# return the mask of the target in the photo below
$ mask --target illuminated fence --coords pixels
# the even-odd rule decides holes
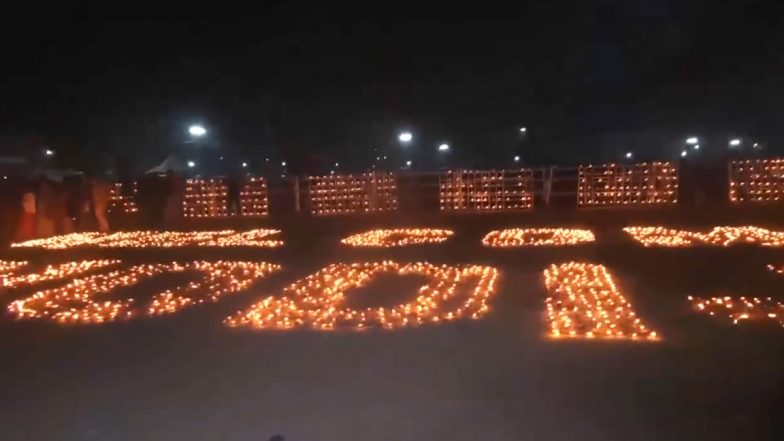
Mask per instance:
[[[185,193],[183,201],[183,213],[185,217],[224,217],[228,215],[227,204],[227,199],[228,191],[227,186],[223,179],[187,179],[186,184]]]
[[[332,215],[373,212],[392,211],[398,209],[397,188],[395,176],[391,173],[366,173],[359,175],[335,175],[307,178],[309,200],[311,213],[317,215]]]
[[[208,218],[225,217],[230,214],[228,204],[229,200],[228,187],[226,180],[222,178],[215,178],[211,179],[186,179],[185,195],[183,201],[183,212],[185,217],[203,217]],[[239,196],[239,210],[241,216],[268,216],[268,194],[266,182],[263,178],[252,178],[242,186]]]
[[[450,171],[439,176],[439,189],[440,211],[492,211],[521,210],[533,207],[533,170],[520,169],[522,170],[474,171]]]
[[[739,160],[731,161],[729,165],[729,198],[731,202],[759,202],[778,201],[784,194],[784,159],[755,159],[751,160]]]
[[[132,185],[132,190],[130,194],[124,195],[122,190],[123,184],[118,182],[113,184],[110,189],[109,203],[108,212],[112,212],[114,211],[127,214],[138,212],[138,208],[136,203],[137,187],[136,181]]]
[[[262,178],[251,178],[243,187],[240,193],[240,211],[242,216],[264,216],[268,215],[268,191],[266,181]]]
[[[672,204],[677,202],[678,188],[678,178],[677,169],[674,164],[666,162],[653,162],[628,165],[609,164],[598,166],[580,166],[578,173],[578,185],[577,200],[579,206],[637,205],[654,204]]]

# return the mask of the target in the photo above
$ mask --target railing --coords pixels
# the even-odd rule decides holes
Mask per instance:
[[[256,217],[265,216],[269,214],[267,185],[264,179],[254,177],[245,182],[239,192],[237,201],[230,195],[228,181],[222,178],[204,179],[187,179],[183,200],[183,216],[194,218],[206,218],[225,217],[235,212],[241,216]]]
[[[392,212],[479,212],[520,211],[549,206],[576,207],[674,205],[681,192],[685,198],[698,190],[694,184],[680,189],[679,167],[667,161],[624,165],[613,164],[572,168],[552,167],[510,170],[428,172],[372,173],[301,178],[293,177],[274,181],[270,184],[262,178],[253,178],[242,185],[238,200],[228,194],[227,180],[223,178],[186,180],[182,206],[184,216],[191,218],[219,218],[233,215],[266,217],[269,213],[301,212],[321,216]],[[733,160],[728,166],[728,199],[734,203],[776,201],[784,198],[784,159]],[[135,183],[132,192],[122,192],[122,185],[118,183],[111,190],[111,210],[128,214],[138,212]]]
[[[658,204],[673,204],[677,202],[678,192],[678,175],[676,165],[668,162],[654,162],[628,165],[609,164],[597,166],[579,166],[579,177],[577,193],[577,206],[639,205]]]
[[[123,184],[118,182],[111,186],[110,190],[109,201],[107,212],[117,212],[127,214],[135,213],[139,211],[136,202],[136,196],[138,192],[137,185],[134,181],[132,184],[132,188],[128,194],[123,192]]]
[[[729,200],[734,203],[749,202],[764,202],[779,201],[784,195],[784,159],[756,159],[752,160],[739,160],[731,161],[728,168],[729,184]]]
[[[395,175],[391,173],[367,173],[358,175],[332,175],[306,178],[309,213],[316,215],[334,215],[392,211],[397,210],[398,206],[397,184]]]
[[[534,203],[533,190],[533,169],[522,169],[518,170],[462,171],[450,171],[439,175],[439,194],[440,210],[447,211],[480,212],[487,211],[512,211],[532,208]]]

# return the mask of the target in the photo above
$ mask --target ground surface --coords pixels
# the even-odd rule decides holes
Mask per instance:
[[[784,429],[780,418],[784,396],[784,330],[773,322],[738,326],[691,312],[685,296],[715,294],[781,296],[784,278],[764,270],[767,263],[784,264],[784,250],[745,246],[726,248],[645,249],[626,238],[619,227],[645,214],[619,221],[599,212],[586,217],[568,216],[561,220],[504,216],[396,220],[377,218],[337,221],[268,223],[284,230],[285,247],[278,249],[203,249],[143,251],[79,250],[56,252],[5,250],[4,258],[25,256],[41,263],[99,256],[119,256],[130,262],[233,258],[265,260],[283,265],[283,271],[219,303],[192,307],[172,316],[96,326],[61,326],[43,321],[15,321],[6,313],[0,321],[0,440],[265,440],[279,432],[291,441],[396,440],[608,440],[781,439]],[[494,265],[501,271],[500,289],[486,318],[403,330],[323,333],[312,331],[253,331],[226,328],[221,319],[329,263],[382,259]],[[580,260],[607,265],[641,317],[664,337],[660,343],[554,341],[545,337],[543,269],[551,263]],[[481,236],[491,228],[533,225],[584,225],[595,230],[598,243],[568,248],[487,249],[480,245]],[[380,225],[450,226],[457,234],[445,244],[378,250],[349,249],[339,244],[340,237]],[[384,279],[356,293],[358,304],[371,305],[413,296],[412,283]],[[142,298],[157,291],[163,279],[116,293]],[[32,292],[26,289],[0,295],[1,307]],[[716,225],[728,222],[703,219],[693,224]]]

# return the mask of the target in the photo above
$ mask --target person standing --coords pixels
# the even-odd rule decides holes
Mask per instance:
[[[110,230],[108,219],[106,215],[111,191],[110,184],[92,177],[90,180],[94,211],[96,220],[98,221],[99,231],[105,232]]]
[[[22,196],[21,205],[22,203],[22,213],[19,219],[15,240],[18,241],[24,241],[36,238],[36,198],[35,193],[31,190],[27,190]]]
[[[53,209],[55,202],[55,196],[52,184],[46,177],[42,177],[39,183],[35,200],[36,204],[36,236],[41,238],[53,236],[55,232],[55,227],[53,217]]]

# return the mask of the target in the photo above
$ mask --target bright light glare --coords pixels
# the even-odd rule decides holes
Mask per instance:
[[[196,165],[194,161],[188,161],[187,164],[188,167],[191,168],[195,167],[195,165]]]
[[[406,143],[412,141],[413,137],[413,135],[409,132],[403,132],[398,136],[399,141]]]
[[[447,151],[451,148],[450,147],[449,145],[444,143],[438,146],[438,150],[444,152],[442,151]]]
[[[698,144],[698,142],[699,142],[697,137],[690,137],[686,139],[686,143],[691,145]]]
[[[700,145],[698,144],[694,144],[693,147],[695,150],[699,150],[700,149]]]
[[[729,145],[732,146],[738,146],[741,144],[741,140],[739,139],[733,139],[729,141]]]
[[[514,156],[514,160],[515,162],[519,162],[520,160],[520,156],[516,156],[518,155]]]
[[[524,133],[528,130],[527,129],[526,127],[522,127],[518,130],[522,133]]]
[[[627,152],[625,155],[625,156],[627,159],[631,159],[633,157],[633,153],[631,152]]]
[[[243,168],[246,168],[248,166],[247,162],[242,162],[242,164],[241,164]]]
[[[284,161],[282,161],[281,164],[284,168],[286,166],[286,162]]]
[[[759,148],[760,147],[759,143],[753,143],[753,147],[755,148]]]
[[[190,135],[194,136],[199,137],[206,135],[207,131],[206,130],[203,126],[199,125],[191,125],[188,130]]]
[[[54,151],[50,149],[46,149],[45,151],[45,155],[48,156],[52,156],[54,155]]]
[[[681,153],[681,157],[686,157],[688,153],[686,150],[683,150]]]
[[[411,160],[407,160],[406,163],[407,166],[411,166],[412,165],[412,161]]]

